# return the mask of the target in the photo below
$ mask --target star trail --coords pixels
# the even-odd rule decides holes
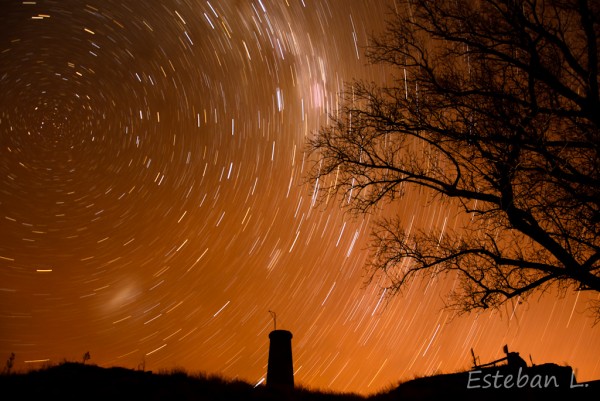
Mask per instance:
[[[266,377],[268,334],[274,325],[269,310],[276,311],[278,328],[293,332],[295,382],[306,387],[371,394],[418,375],[469,369],[472,347],[483,362],[501,357],[504,343],[535,363],[552,362],[574,366],[579,381],[600,378],[598,329],[585,308],[591,294],[546,294],[498,311],[460,316],[443,308],[444,295],[453,281],[418,282],[397,297],[387,298],[376,282],[365,284],[371,215],[351,216],[336,202],[318,202],[304,176],[311,163],[304,144],[339,106],[341,90],[356,77],[376,82],[386,76],[382,66],[369,66],[363,52],[370,36],[380,32],[395,3],[388,1],[245,0],[219,1],[166,0],[162,1],[11,1],[3,1],[0,33],[0,352],[1,364],[14,351],[16,368],[24,370],[64,360],[79,360],[89,350],[92,364],[156,370],[180,367],[258,383]],[[429,202],[415,190],[384,211],[400,215],[408,223],[432,228],[451,227],[457,220],[449,205]]]

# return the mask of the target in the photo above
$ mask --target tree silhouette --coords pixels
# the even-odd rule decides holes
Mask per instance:
[[[82,363],[84,364],[89,360],[91,359],[91,356],[89,351],[86,351],[83,355],[82,359]]]
[[[11,352],[8,359],[7,358],[5,369],[6,374],[11,374],[12,369],[14,365],[15,357],[16,357],[14,352]]]
[[[384,33],[373,38],[366,52],[369,62],[387,67],[383,85],[357,80],[346,88],[341,109],[331,116],[333,123],[320,129],[307,146],[317,161],[308,176],[322,200],[337,194],[352,212],[369,213],[402,196],[410,185],[454,203],[465,215],[464,226],[454,231],[406,231],[398,216],[378,219],[372,233],[371,279],[383,272],[389,294],[397,294],[412,280],[451,273],[459,279],[448,297],[448,305],[464,312],[500,306],[509,300],[519,300],[555,285],[564,293],[569,290],[600,290],[600,159],[600,114],[598,45],[600,33],[600,2],[580,0],[546,1],[471,0],[443,1],[414,0],[398,2]],[[600,318],[600,305],[594,304],[593,311]]]

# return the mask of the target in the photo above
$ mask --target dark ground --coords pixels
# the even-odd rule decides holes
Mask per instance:
[[[556,380],[543,389],[528,386],[518,389],[515,382],[512,388],[494,388],[494,376],[488,376],[489,388],[467,388],[468,383],[473,387],[487,385],[482,376],[488,373],[506,376],[513,373],[516,379],[517,372],[501,367],[485,370],[469,378],[468,372],[431,376],[407,381],[384,392],[367,397],[351,394],[321,392],[304,389],[296,389],[290,393],[270,389],[263,386],[255,387],[243,381],[230,381],[214,376],[190,375],[181,370],[154,373],[115,367],[106,368],[78,363],[66,362],[59,365],[24,373],[0,374],[1,399],[105,400],[109,401],[132,400],[150,400],[243,401],[312,401],[351,401],[370,400],[374,401],[409,400],[499,400],[517,401],[524,400],[551,400],[556,399],[573,400],[600,400],[600,381],[577,383],[572,376],[572,368],[550,364],[540,365],[528,368],[525,372],[530,382],[537,374],[542,378],[555,376]],[[496,379],[496,384],[503,383],[501,379]]]

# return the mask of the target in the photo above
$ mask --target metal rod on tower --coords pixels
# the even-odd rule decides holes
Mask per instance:
[[[274,324],[274,330],[276,330],[276,313],[270,310],[269,311],[269,312],[273,318]]]

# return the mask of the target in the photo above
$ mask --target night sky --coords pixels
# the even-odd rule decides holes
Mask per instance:
[[[25,370],[64,360],[79,360],[89,350],[92,363],[157,371],[179,367],[259,383],[266,375],[269,332],[274,328],[269,310],[277,312],[277,328],[293,331],[295,383],[312,388],[371,394],[414,376],[471,368],[470,347],[485,362],[502,357],[503,344],[533,363],[552,362],[574,366],[579,381],[600,378],[600,329],[586,310],[586,300],[598,294],[545,294],[495,312],[457,316],[442,306],[453,279],[415,283],[402,294],[388,300],[376,282],[365,286],[370,226],[377,215],[352,216],[336,202],[317,203],[305,176],[313,161],[306,153],[305,140],[328,122],[327,115],[339,106],[338,94],[354,77],[379,82],[391,71],[369,65],[363,54],[370,35],[381,32],[389,9],[385,1],[324,1],[306,0],[24,1],[2,0],[0,34],[0,365],[14,352],[17,369]],[[441,231],[458,223],[449,205],[430,202],[416,190],[384,210],[401,216],[407,224]]]

